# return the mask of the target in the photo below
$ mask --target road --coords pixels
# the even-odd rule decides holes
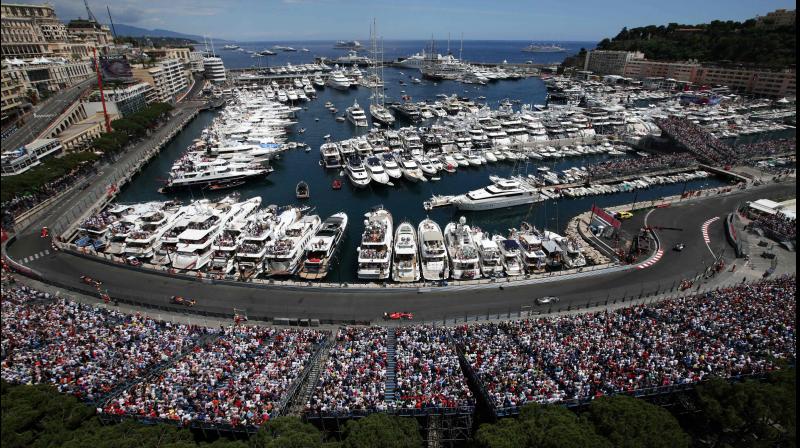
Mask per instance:
[[[24,125],[18,129],[14,133],[2,140],[3,150],[9,150],[18,148],[32,141],[42,132],[71,104],[81,97],[85,92],[96,84],[96,79],[92,76],[69,88],[61,90],[40,104],[34,107],[34,112]]]
[[[84,274],[101,280],[111,296],[157,306],[168,306],[168,297],[177,294],[198,300],[193,312],[232,313],[234,308],[245,311],[249,316],[266,320],[273,317],[306,318],[339,321],[368,321],[377,319],[383,312],[400,310],[413,312],[420,321],[511,312],[515,313],[524,307],[552,311],[623,298],[637,298],[642,294],[661,292],[677,287],[681,280],[696,275],[712,262],[713,258],[709,251],[731,258],[733,254],[725,238],[723,218],[744,201],[794,194],[797,185],[794,181],[790,183],[774,184],[736,192],[730,195],[709,197],[691,200],[668,207],[639,212],[624,224],[631,229],[644,226],[645,216],[649,225],[683,230],[657,230],[665,254],[658,262],[649,267],[579,279],[565,280],[526,286],[474,290],[419,292],[412,290],[349,291],[345,288],[329,291],[254,287],[243,284],[218,284],[211,286],[202,282],[159,275],[142,270],[107,264],[70,254],[49,252],[46,241],[28,233],[8,248],[9,255],[41,273],[46,280],[53,281],[96,295],[94,291],[79,282],[79,277]],[[562,299],[551,310],[533,305],[535,298],[553,295]],[[708,228],[709,243],[707,247],[702,230],[703,223],[715,217],[721,217]],[[687,246],[681,253],[670,249],[679,241]]]

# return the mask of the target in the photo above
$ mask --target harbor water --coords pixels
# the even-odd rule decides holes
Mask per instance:
[[[477,167],[461,167],[453,174],[441,173],[441,180],[424,183],[410,183],[403,180],[395,181],[395,187],[375,186],[356,190],[339,170],[326,170],[320,166],[319,148],[328,133],[333,140],[342,140],[365,132],[364,128],[357,130],[350,122],[335,122],[335,116],[324,107],[326,100],[334,103],[340,114],[356,100],[366,109],[369,104],[370,90],[362,87],[344,92],[328,88],[317,90],[317,99],[297,105],[308,108],[299,112],[289,140],[307,143],[312,148],[309,153],[300,148],[284,152],[279,160],[273,161],[274,172],[264,179],[251,182],[237,189],[243,199],[261,195],[263,204],[289,205],[300,202],[295,198],[295,187],[301,179],[309,184],[311,198],[304,201],[323,219],[339,211],[347,212],[350,220],[337,265],[326,280],[338,282],[356,282],[357,249],[363,229],[364,213],[381,204],[393,214],[395,226],[406,220],[415,226],[428,215],[443,227],[463,214],[469,224],[492,232],[507,234],[509,228],[519,227],[522,221],[561,232],[570,218],[589,209],[592,205],[607,206],[643,201],[680,193],[684,189],[691,190],[725,185],[725,181],[711,177],[682,184],[662,185],[634,192],[541,202],[533,205],[482,212],[460,212],[452,208],[435,209],[426,213],[422,203],[435,194],[443,195],[460,194],[489,184],[489,176],[534,173],[540,165],[556,170],[599,162],[612,157],[605,154],[559,159],[555,161],[530,161],[515,165],[503,162]],[[385,69],[387,93],[398,95],[401,89],[415,101],[435,99],[437,94],[456,94],[474,99],[481,95],[494,108],[503,98],[518,99],[523,104],[544,104],[546,89],[538,78],[494,82],[485,86],[467,85],[452,81],[440,82],[436,85],[428,81],[418,84],[399,85],[399,80],[408,80],[411,70]],[[167,197],[157,191],[167,177],[172,164],[213,120],[215,113],[207,111],[201,113],[130,183],[122,189],[117,202],[127,203],[154,200],[177,199],[184,202],[205,197],[213,199],[230,194],[231,190],[213,193],[199,191],[172,193]],[[342,179],[342,190],[332,190],[331,185],[334,179]]]

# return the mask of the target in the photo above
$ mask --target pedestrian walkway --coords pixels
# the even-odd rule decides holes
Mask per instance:
[[[387,370],[385,384],[385,403],[394,403],[395,399],[396,381],[396,332],[394,328],[390,328],[388,331],[387,340]]]

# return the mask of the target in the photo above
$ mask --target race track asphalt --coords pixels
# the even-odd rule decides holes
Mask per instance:
[[[61,252],[53,252],[28,261],[26,266],[39,272],[45,280],[98,295],[95,291],[80,282],[79,277],[84,274],[101,280],[111,296],[159,306],[167,306],[169,296],[179,295],[196,299],[197,304],[191,311],[233,314],[234,308],[260,318],[312,318],[337,321],[375,321],[386,311],[409,311],[415,313],[415,320],[435,320],[512,313],[528,309],[544,311],[579,307],[624,297],[631,298],[672,289],[683,279],[694,276],[711,263],[713,257],[703,238],[701,227],[706,220],[719,217],[709,228],[710,248],[716,255],[722,254],[729,259],[733,257],[733,250],[726,240],[724,230],[724,217],[740,204],[750,200],[793,195],[796,189],[796,182],[766,185],[721,196],[713,196],[682,202],[666,208],[639,211],[623,225],[632,233],[644,225],[645,216],[650,227],[666,227],[680,230],[656,229],[664,252],[663,258],[650,267],[575,279],[562,279],[540,284],[500,288],[429,292],[380,290],[367,292],[342,289],[327,290],[295,288],[290,290],[273,287],[255,287],[244,284],[212,284],[155,274],[144,270],[102,263],[92,259]],[[47,241],[29,232],[7,247],[8,255],[17,261],[48,248]],[[561,301],[550,309],[535,306],[534,299],[545,295],[559,297]],[[685,243],[686,248],[679,253],[671,248],[679,242]]]

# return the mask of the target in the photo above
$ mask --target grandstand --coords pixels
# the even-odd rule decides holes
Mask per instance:
[[[144,422],[169,422],[206,431],[251,433],[267,420],[299,408],[305,419],[326,431],[340,433],[346,421],[376,412],[417,418],[429,440],[452,446],[470,437],[474,415],[483,406],[496,417],[516,414],[522,405],[532,402],[577,406],[608,394],[655,395],[686,389],[713,376],[732,378],[762,375],[796,359],[796,284],[793,276],[737,286],[608,311],[513,321],[444,327],[413,325],[398,327],[343,327],[333,335],[321,330],[233,325],[218,329],[161,322],[139,314],[129,315],[54,297],[26,287],[2,287],[2,378],[12,383],[45,383],[94,404],[107,422],[130,417]]]

